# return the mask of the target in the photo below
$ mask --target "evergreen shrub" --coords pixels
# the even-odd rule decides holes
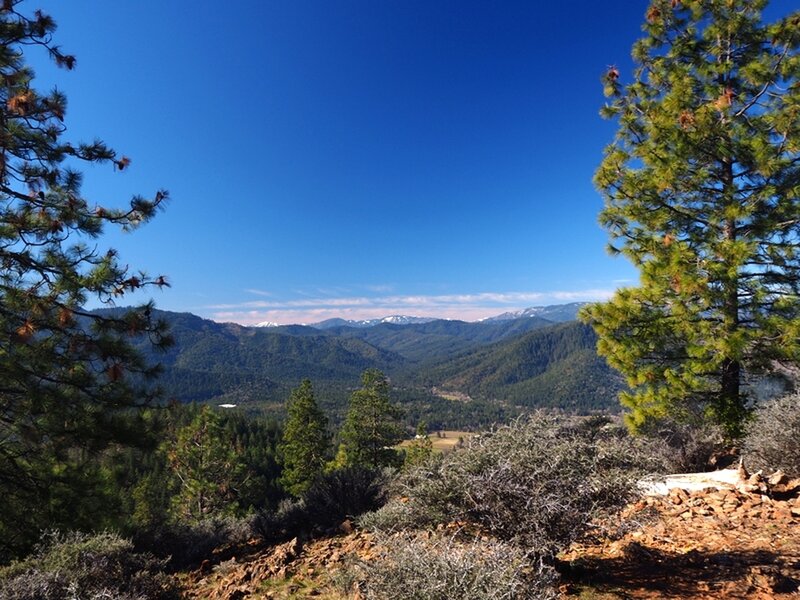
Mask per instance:
[[[374,511],[382,506],[387,500],[388,472],[354,466],[334,470],[319,477],[300,499],[284,500],[274,512],[262,511],[255,522],[255,527],[262,539],[271,543],[281,542],[296,536],[310,533],[314,530],[324,530],[339,526],[345,519],[357,517],[369,511]]]
[[[240,545],[259,534],[255,516],[237,518],[233,517],[216,518],[193,522],[187,521],[160,525],[136,532],[134,539],[137,547],[150,552],[164,559],[169,569],[175,571],[196,566],[205,559],[212,555],[213,551],[222,548]]]
[[[376,510],[386,502],[386,494],[387,476],[384,471],[354,466],[335,470],[320,477],[309,489],[303,497],[305,507],[310,519],[321,527],[337,525],[346,519],[358,516],[366,512]]]

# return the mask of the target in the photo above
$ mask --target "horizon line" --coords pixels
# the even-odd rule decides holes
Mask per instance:
[[[376,313],[380,308],[373,308],[359,311],[355,314],[341,313],[333,314],[327,309],[320,309],[312,314],[321,318],[303,320],[299,319],[286,318],[258,318],[266,313],[259,311],[236,312],[228,313],[224,312],[212,314],[208,316],[198,315],[218,323],[230,323],[247,327],[272,327],[295,326],[313,327],[335,319],[354,324],[370,322],[380,323],[396,317],[434,321],[440,320],[451,321],[460,321],[468,323],[476,323],[499,317],[511,313],[517,313],[536,308],[563,307],[573,305],[584,305],[594,302],[589,300],[584,300],[516,307],[508,307],[504,310],[497,311],[499,307],[468,307],[456,316],[441,314],[402,312],[390,312]],[[482,315],[472,318],[468,318],[477,314]],[[269,313],[286,311],[268,311]],[[229,317],[239,317],[234,319]]]

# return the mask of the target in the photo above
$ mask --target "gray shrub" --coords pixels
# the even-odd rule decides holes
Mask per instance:
[[[655,457],[650,440],[629,437],[622,431],[598,421],[567,420],[542,414],[535,415],[471,439],[465,448],[422,466],[399,482],[398,497],[378,511],[361,519],[362,526],[387,532],[398,531],[411,527],[427,527],[442,523],[462,521],[474,523],[499,540],[511,541],[544,560],[549,560],[583,533],[592,519],[620,508],[636,495],[636,480],[645,473],[657,471],[662,463]]]
[[[768,473],[781,469],[793,477],[800,477],[800,394],[792,394],[769,402],[757,408],[754,412],[753,419],[747,428],[743,443],[743,455],[746,466],[751,470],[761,469]]]
[[[406,533],[385,538],[379,542],[384,554],[374,560],[359,562],[351,572],[366,598],[370,600],[550,600],[558,597],[556,586],[557,576],[551,567],[533,563],[524,551],[511,544],[477,538],[467,542],[443,536]]]
[[[163,572],[164,562],[148,554],[135,552],[131,542],[113,533],[86,534],[78,533],[65,534],[51,532],[44,535],[34,555],[0,570],[0,598],[7,600],[98,600],[102,599],[133,600],[165,599],[178,597],[175,583]]]

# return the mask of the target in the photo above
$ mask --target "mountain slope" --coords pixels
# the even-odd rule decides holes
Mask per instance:
[[[328,329],[325,333],[342,337],[359,339],[384,350],[397,354],[414,363],[418,363],[455,355],[471,349],[536,329],[553,325],[553,323],[544,319],[534,317],[488,323],[484,322],[473,323],[455,320],[436,320],[425,323],[402,325],[384,323],[368,328],[339,327]]]
[[[288,392],[304,378],[312,379],[320,402],[334,419],[342,417],[351,390],[358,386],[360,375],[366,368],[378,368],[392,377],[395,398],[403,404],[412,425],[423,418],[432,424],[467,426],[511,417],[522,407],[554,406],[580,411],[617,406],[616,393],[621,387],[620,379],[594,353],[596,339],[591,329],[576,322],[554,324],[534,316],[482,324],[440,320],[407,325],[385,323],[368,328],[333,328],[323,331],[299,325],[259,328],[209,321],[190,314],[157,311],[170,325],[177,344],[165,353],[154,353],[143,340],[140,347],[155,361],[162,362],[165,370],[160,382],[168,398],[185,401],[242,403],[275,413],[281,412]]]
[[[496,316],[485,319],[483,322],[489,322],[504,321],[523,318],[536,317],[546,319],[553,322],[564,322],[576,320],[579,310],[588,303],[585,302],[574,302],[574,303],[554,305],[530,307],[522,310],[511,312],[506,312]]]
[[[595,351],[596,337],[590,327],[576,322],[569,322],[528,333],[433,365],[423,373],[424,380],[445,390],[461,392],[475,398],[500,400],[531,407],[554,406],[581,410],[617,408],[616,395],[623,387],[622,379],[597,356]]]
[[[361,340],[324,335],[309,335],[306,327],[300,329],[301,335],[294,335],[280,328],[252,328],[231,324],[220,324],[188,314],[158,311],[170,324],[176,343],[166,354],[154,353],[143,343],[142,348],[165,367],[162,383],[168,396],[184,401],[202,401],[225,395],[237,390],[244,394],[244,400],[283,401],[286,391],[307,377],[319,383],[356,384],[362,371],[368,368],[376,368],[389,372],[405,362],[402,357],[371,345]]]

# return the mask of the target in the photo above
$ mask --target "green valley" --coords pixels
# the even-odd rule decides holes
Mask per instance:
[[[141,348],[164,367],[160,382],[169,401],[240,405],[254,411],[280,417],[289,390],[307,376],[319,392],[320,402],[336,422],[342,418],[346,398],[356,386],[360,372],[372,367],[389,374],[397,397],[406,410],[409,427],[421,419],[438,427],[480,427],[538,407],[561,408],[579,413],[616,408],[616,394],[622,387],[621,379],[598,358],[594,350],[596,339],[591,329],[574,321],[558,323],[534,316],[472,323],[452,319],[402,325],[384,322],[370,327],[339,326],[322,329],[299,325],[257,328],[206,320],[191,314],[155,311],[169,323],[176,344],[163,354],[148,349],[143,340]]]

